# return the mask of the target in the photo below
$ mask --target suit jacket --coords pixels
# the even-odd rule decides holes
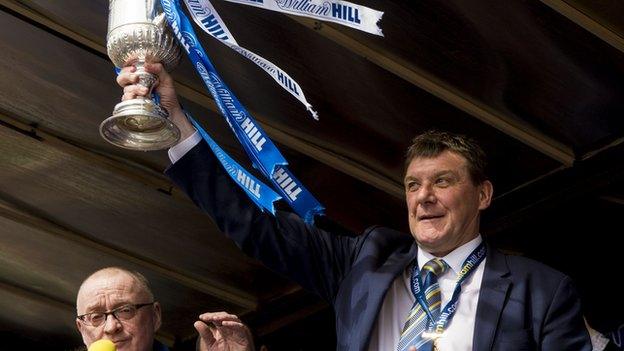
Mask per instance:
[[[163,344],[156,340],[154,340],[153,349],[153,351],[169,351],[169,349]]]
[[[299,217],[291,213],[278,211],[275,217],[261,211],[247,198],[245,194],[229,177],[203,140],[165,172],[199,207],[210,215],[220,229],[246,253],[262,261],[266,266],[291,278],[307,289],[316,293],[333,305],[336,317],[337,350],[367,350],[370,336],[386,292],[392,282],[416,256],[417,248],[412,236],[388,228],[371,227],[358,237],[337,235],[304,223]],[[568,277],[544,265],[526,258],[507,256],[489,247],[478,303],[473,344],[473,350],[591,350],[590,340],[582,319],[579,299]]]

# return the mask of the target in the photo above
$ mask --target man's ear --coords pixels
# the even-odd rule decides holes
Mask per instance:
[[[479,186],[479,210],[483,210],[489,207],[490,204],[492,199],[493,193],[493,187],[492,183],[488,180],[483,181]]]
[[[159,303],[160,302],[155,302],[153,306],[153,310],[154,316],[153,321],[154,319],[154,331],[157,331],[161,326],[162,321],[161,318],[161,307]]]
[[[84,326],[76,317],[75,323],[76,321],[76,326],[81,335],[84,345],[87,346],[87,341],[84,336],[83,331]]]

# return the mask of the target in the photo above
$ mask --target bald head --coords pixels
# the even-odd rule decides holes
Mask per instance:
[[[154,297],[148,282],[146,278],[140,273],[136,271],[132,271],[119,267],[106,267],[93,273],[84,280],[81,284],[77,295],[77,299],[76,303],[77,307],[81,305],[81,297],[84,297],[85,290],[94,287],[92,285],[101,286],[112,280],[113,278],[126,276],[131,279],[134,283],[131,288],[141,295],[146,297],[148,301],[153,301]],[[82,312],[77,311],[79,315]]]

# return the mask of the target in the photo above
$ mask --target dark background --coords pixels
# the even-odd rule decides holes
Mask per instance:
[[[386,37],[378,37],[339,26],[216,0],[214,4],[240,44],[279,65],[300,83],[307,97],[321,115],[318,123],[257,67],[202,33],[203,44],[221,75],[288,158],[292,170],[325,206],[330,217],[355,236],[373,223],[407,231],[402,182],[403,153],[414,135],[432,128],[465,134],[479,140],[490,157],[489,172],[495,186],[495,200],[483,216],[482,233],[503,250],[540,260],[572,276],[581,294],[585,314],[592,327],[606,334],[624,323],[620,286],[624,195],[624,4],[615,0],[471,1],[356,1],[386,13],[380,23]],[[270,350],[329,350],[334,348],[333,316],[328,305],[240,253],[192,203],[161,174],[169,163],[166,152],[135,153],[108,145],[98,134],[98,124],[108,117],[121,95],[105,48],[108,1],[0,0],[0,293],[0,349],[72,349],[82,344],[74,325],[76,291],[83,278],[100,267],[118,265],[143,272],[153,284],[155,294],[163,306],[164,324],[156,337],[177,350],[193,350],[195,334],[191,324],[200,312],[226,310],[241,316]],[[250,164],[186,59],[173,72],[182,103],[243,166]]]

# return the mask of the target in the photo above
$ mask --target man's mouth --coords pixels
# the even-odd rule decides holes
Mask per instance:
[[[433,220],[444,217],[444,215],[442,214],[429,214],[425,215],[421,215],[417,217],[419,221]]]

